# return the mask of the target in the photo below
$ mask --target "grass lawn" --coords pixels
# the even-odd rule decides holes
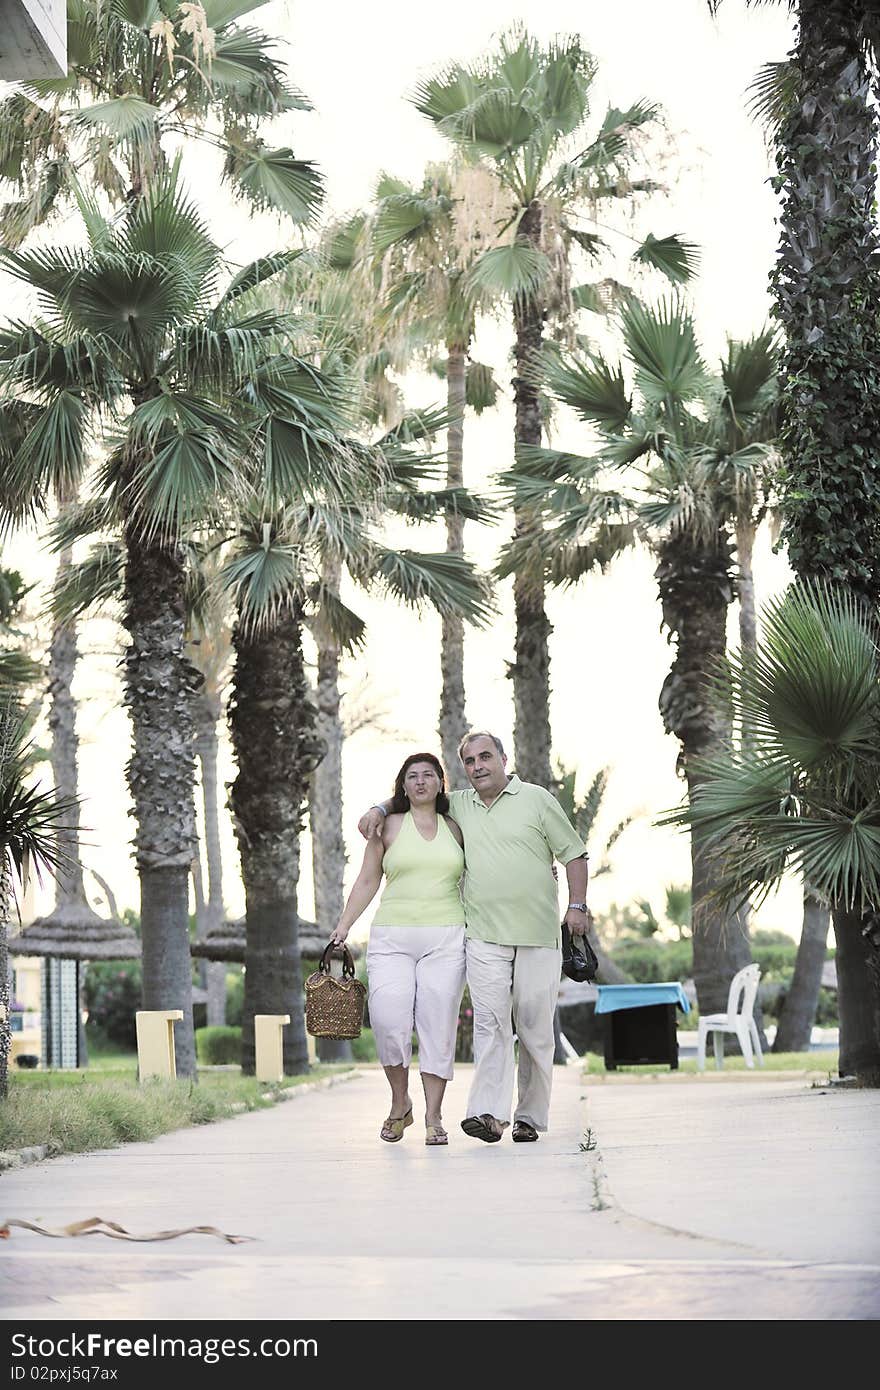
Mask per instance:
[[[269,1084],[241,1076],[238,1071],[214,1071],[200,1067],[199,1082],[152,1080],[140,1086],[136,1078],[136,1056],[130,1053],[92,1057],[88,1069],[69,1071],[10,1071],[8,1101],[0,1106],[0,1151],[47,1144],[52,1155],[115,1147],[124,1142],[150,1139],[171,1130],[226,1118],[232,1115],[273,1105],[289,1088],[351,1070],[350,1064],[320,1064],[306,1073]]]
[[[765,1053],[763,1067],[756,1064],[754,1069],[747,1069],[742,1055],[725,1056],[723,1070],[717,1071],[713,1058],[708,1058],[704,1074],[698,1073],[696,1058],[684,1058],[679,1061],[678,1071],[674,1072],[667,1067],[637,1066],[619,1066],[616,1071],[606,1072],[603,1057],[590,1052],[581,1059],[584,1064],[583,1074],[587,1078],[600,1078],[611,1081],[618,1077],[675,1078],[682,1076],[703,1077],[717,1080],[728,1075],[736,1075],[737,1079],[775,1077],[786,1073],[824,1080],[837,1075],[839,1052],[830,1050],[795,1053]]]

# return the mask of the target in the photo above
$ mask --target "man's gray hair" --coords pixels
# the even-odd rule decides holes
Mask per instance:
[[[479,730],[474,730],[467,733],[460,742],[458,750],[460,760],[463,760],[464,752],[468,745],[480,738],[486,738],[491,740],[494,744],[500,756],[504,756],[504,747],[499,737],[491,732]]]

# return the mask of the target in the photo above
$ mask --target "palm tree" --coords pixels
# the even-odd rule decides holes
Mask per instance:
[[[20,246],[32,229],[68,208],[81,181],[116,204],[139,197],[169,163],[163,145],[198,139],[224,155],[223,179],[236,197],[252,207],[280,212],[297,222],[310,221],[320,202],[323,182],[313,164],[296,159],[289,147],[270,148],[257,132],[261,122],[286,112],[311,109],[307,99],[288,82],[285,65],[272,53],[276,41],[250,24],[245,28],[234,22],[259,6],[262,0],[209,0],[181,5],[165,0],[68,0],[68,72],[66,78],[30,81],[0,102],[0,176],[15,185],[18,197],[0,208],[0,240],[7,246]]]
[[[632,176],[639,134],[657,120],[657,108],[643,101],[623,111],[611,107],[593,138],[586,135],[596,63],[576,36],[556,39],[545,47],[520,28],[503,34],[496,52],[470,66],[456,63],[418,84],[413,99],[417,108],[469,158],[490,167],[508,198],[507,226],[514,232],[511,244],[489,248],[472,268],[469,280],[479,291],[506,295],[512,301],[515,336],[515,446],[540,446],[542,433],[540,363],[545,321],[556,295],[556,313],[564,319],[573,304],[569,286],[568,249],[576,243],[591,257],[601,253],[603,243],[596,226],[576,225],[576,214],[603,201],[652,191],[658,185]],[[545,612],[543,584],[515,573],[516,649],[511,672],[514,686],[516,766],[523,779],[551,786],[549,696],[549,623]],[[649,235],[635,250],[634,260],[660,269],[674,281],[687,280],[694,265],[693,248],[675,237],[659,239]],[[515,534],[525,544],[538,535],[535,511],[521,503],[515,506]],[[594,304],[603,298],[600,285],[580,286],[579,303]]]
[[[544,449],[520,450],[519,470],[508,478],[513,490],[541,507],[544,519],[557,518],[539,550],[516,539],[505,554],[502,573],[518,565],[522,574],[538,573],[553,584],[570,585],[594,568],[604,569],[625,548],[641,539],[653,548],[663,621],[676,643],[675,659],[659,696],[665,727],[680,740],[679,766],[691,795],[699,782],[698,761],[730,744],[731,722],[706,699],[705,676],[725,656],[727,611],[734,595],[730,533],[738,493],[731,480],[767,457],[763,402],[745,391],[740,399],[732,395],[736,384],[751,381],[742,364],[754,344],[731,345],[728,357],[742,368],[711,377],[701,355],[692,318],[680,301],[667,302],[652,310],[633,300],[620,314],[620,327],[637,395],[628,395],[623,364],[609,364],[599,352],[557,357],[547,363],[547,379],[555,394],[598,431],[601,446],[592,458]],[[694,975],[701,1013],[723,1010],[731,977],[750,959],[745,913],[720,909],[712,896],[714,862],[698,834],[692,836]],[[602,470],[613,466],[634,469],[638,463],[641,485],[628,492],[600,487]],[[739,424],[735,436],[729,430],[732,410]]]
[[[230,792],[247,900],[247,943],[242,1058],[244,1072],[253,1071],[253,1017],[256,1012],[291,1013],[291,1024],[284,1041],[284,1069],[295,1073],[308,1069],[299,958],[296,935],[299,840],[310,775],[325,752],[316,735],[316,712],[308,697],[302,649],[302,632],[308,609],[315,610],[343,650],[354,651],[363,643],[364,623],[326,583],[328,557],[362,587],[378,585],[412,605],[432,604],[441,612],[460,611],[469,621],[485,622],[489,615],[484,588],[461,557],[389,550],[371,535],[382,513],[381,494],[375,483],[376,452],[352,448],[348,454],[344,492],[332,449],[311,453],[310,482],[299,505],[272,513],[269,508],[243,516],[223,572],[225,585],[235,598],[237,616],[233,640],[236,655],[229,721],[239,770]],[[386,439],[386,450],[392,461],[397,452]]]
[[[121,225],[113,226],[80,194],[91,240],[86,250],[6,251],[0,263],[40,293],[44,317],[32,324],[12,323],[0,336],[0,369],[6,389],[34,400],[40,407],[7,473],[8,491],[16,494],[20,513],[64,478],[80,478],[89,431],[104,429],[110,453],[96,476],[88,529],[119,526],[125,545],[125,625],[131,642],[124,658],[126,702],[133,720],[134,750],[127,772],[138,824],[135,845],[141,883],[141,918],[144,947],[144,1007],[182,1007],[185,1021],[177,1027],[178,1070],[184,1075],[194,1073],[187,884],[195,839],[193,793],[193,697],[199,678],[185,654],[185,559],[180,540],[203,521],[237,480],[240,458],[251,449],[258,410],[242,389],[258,376],[267,394],[276,371],[283,379],[289,357],[281,350],[286,324],[275,314],[246,312],[241,298],[259,281],[289,263],[291,253],[262,259],[238,274],[222,295],[216,289],[222,260],[199,215],[180,190],[175,166],[132,205]],[[267,432],[260,416],[266,468],[283,471],[289,445],[282,417]]]
[[[554,787],[555,795],[582,840],[587,844],[599,813],[608,785],[609,773],[607,768],[599,769],[592,779],[585,793],[579,798],[577,792],[577,769],[567,767],[558,760]],[[590,918],[588,935],[599,962],[598,976],[602,983],[615,984],[628,982],[630,978],[610,957],[599,939],[595,923]],[[610,853],[618,839],[632,822],[632,817],[627,817],[613,829],[604,846],[599,862],[590,866],[590,882],[611,871]]]
[[[0,701],[0,1101],[7,1099],[8,1067],[11,1043],[8,934],[16,879],[22,890],[28,873],[45,869],[55,874],[65,867],[63,841],[64,821],[72,809],[69,802],[57,796],[54,791],[29,788],[27,725],[25,717],[7,692]]]
[[[880,681],[877,664],[878,614],[838,585],[800,582],[763,610],[763,639],[755,655],[741,652],[729,660],[729,674],[714,695],[754,729],[754,744],[711,756],[700,764],[700,781],[686,808],[668,814],[665,821],[695,827],[716,852],[721,871],[716,891],[729,902],[751,893],[767,894],[791,865],[830,903],[837,941],[837,967],[840,1010],[840,1073],[880,1086],[880,914],[880,820],[876,795],[880,765]]]
[[[418,188],[384,175],[377,186],[377,205],[369,226],[371,250],[381,263],[381,283],[387,284],[391,327],[404,323],[433,370],[447,382],[447,412],[446,487],[451,490],[464,486],[464,422],[468,405],[478,414],[495,403],[497,388],[489,368],[470,358],[478,311],[488,300],[468,278],[476,260],[496,238],[497,222],[504,214],[499,185],[484,169],[464,166],[431,165]],[[440,658],[441,684],[439,727],[442,756],[452,788],[468,786],[458,754],[458,743],[466,727],[464,672],[464,626],[460,617],[451,613],[442,618]],[[447,554],[464,554],[464,517],[452,507],[446,515]]]

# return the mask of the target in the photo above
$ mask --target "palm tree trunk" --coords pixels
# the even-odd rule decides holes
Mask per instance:
[[[550,761],[551,756],[549,642],[552,629],[545,612],[544,581],[517,574],[513,583],[516,626],[515,661],[509,672],[513,680],[515,716],[514,733],[516,771],[522,779],[550,789],[552,779]],[[542,344],[544,309],[538,296],[515,300],[514,309],[516,375],[513,381],[515,401],[515,444],[541,445],[542,421],[536,376]],[[525,210],[516,233],[540,250],[542,233],[542,207],[536,200]],[[528,508],[516,508],[514,533],[517,539],[539,535],[539,522]]]
[[[57,832],[59,850],[65,857],[64,866],[59,868],[56,884],[56,902],[86,905],[82,866],[80,861],[79,844],[78,768],[77,764],[78,746],[75,726],[76,706],[72,694],[72,683],[78,658],[75,623],[55,623],[49,651],[49,675],[47,692],[49,699],[48,723],[51,736],[51,766],[57,796],[72,802],[73,808],[65,817],[65,826]],[[62,580],[72,564],[72,546],[60,552],[58,567],[58,581]]]
[[[196,935],[202,939],[211,928],[221,925],[224,917],[217,766],[219,741],[217,727],[221,712],[221,702],[218,694],[202,688],[195,703],[196,737],[195,745],[201,773],[204,829],[204,844],[208,878],[208,894],[196,911]],[[223,961],[204,961],[203,981],[207,992],[207,1026],[224,1026],[226,1019],[226,967]]]
[[[863,1085],[880,1086],[880,954],[862,933],[863,920],[860,913],[836,907],[831,910],[836,942],[836,962],[840,1025],[839,1072],[841,1076],[855,1076]]]
[[[237,622],[232,641],[236,655],[229,719],[238,772],[232,786],[230,800],[238,840],[246,899],[246,947],[241,1070],[246,1074],[255,1073],[254,1014],[290,1014],[291,1024],[284,1029],[283,1060],[286,1075],[309,1070],[304,1018],[303,985],[297,933],[297,888],[299,873],[299,841],[310,774],[322,752],[315,735],[315,711],[308,699],[302,651],[301,612],[293,611],[281,618],[271,631],[254,634]]]
[[[193,696],[199,677],[184,655],[184,570],[182,556],[176,547],[145,538],[140,527],[129,517],[125,526],[126,551],[125,624],[131,641],[124,658],[126,702],[132,719],[133,751],[126,771],[137,823],[135,850],[141,889],[141,923],[143,954],[143,1008],[148,1009],[182,1009],[184,1019],[173,1028],[178,1075],[195,1077],[196,1069],[193,1029],[188,887],[190,867],[196,844],[194,804]]]
[[[743,651],[752,654],[757,650],[757,633],[755,591],[753,568],[753,552],[755,536],[755,527],[750,517],[737,518],[736,527],[737,578],[739,606],[739,621],[740,641]]]
[[[339,670],[339,651],[328,629],[321,627],[316,633],[318,643],[316,704],[317,708],[316,735],[327,751],[313,771],[309,791],[309,819],[312,843],[313,881],[316,918],[320,931],[328,937],[340,917],[344,903],[343,887],[346,858],[343,823],[342,755],[344,734],[340,711]],[[349,1041],[319,1038],[316,1042],[317,1057],[322,1061],[351,1060],[352,1053]],[[336,557],[327,557],[322,577],[328,587],[338,592],[342,567]]]
[[[726,615],[734,594],[729,572],[730,550],[727,536],[720,530],[713,541],[703,542],[686,533],[676,533],[659,545],[657,575],[664,623],[676,640],[676,655],[661,691],[659,704],[665,727],[680,740],[679,768],[686,778],[689,797],[693,797],[699,778],[694,766],[697,759],[730,746],[732,730],[709,700],[705,677],[726,654]],[[711,897],[715,879],[713,854],[706,847],[703,834],[691,829],[693,971],[700,1013],[725,1012],[730,981],[736,972],[751,961],[746,912],[723,908]],[[758,1008],[755,1021],[763,1028]]]
[[[441,693],[439,727],[442,757],[450,788],[463,789],[468,785],[458,753],[458,745],[467,728],[465,709],[464,663],[464,623],[459,616],[443,616],[441,633]],[[447,433],[447,488],[461,487],[463,483],[463,432],[466,401],[466,346],[449,344],[447,360],[447,408],[450,422]],[[447,553],[463,556],[464,520],[451,512],[446,521]]]
[[[803,897],[804,907],[803,925],[793,976],[780,1014],[778,1027],[772,1050],[776,1052],[796,1052],[809,1050],[812,1029],[816,1014],[830,922],[830,910],[813,895],[805,884]]]

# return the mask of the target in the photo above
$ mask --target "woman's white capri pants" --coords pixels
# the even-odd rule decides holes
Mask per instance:
[[[419,1070],[448,1080],[452,1077],[460,1002],[465,980],[464,926],[444,927],[397,927],[373,925],[366,956],[369,987],[369,1019],[376,1040],[378,1056],[383,1066],[410,1066],[413,1028],[418,1036]]]

